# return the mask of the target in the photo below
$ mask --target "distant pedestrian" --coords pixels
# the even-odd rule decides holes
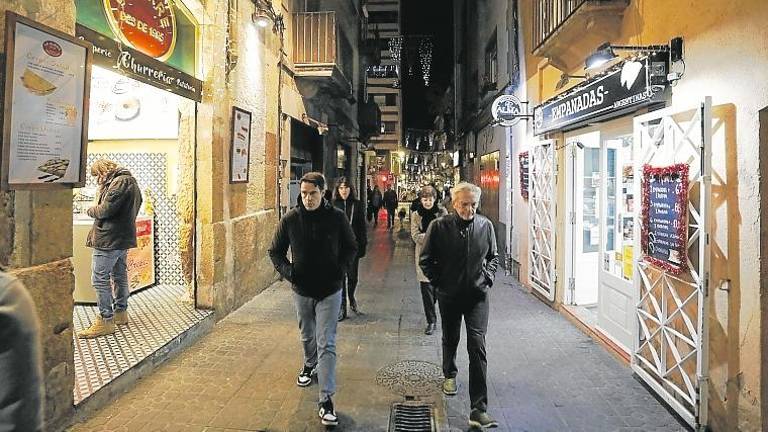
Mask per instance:
[[[96,291],[99,314],[89,328],[77,333],[78,338],[94,338],[115,333],[117,325],[128,325],[128,311],[129,283],[127,273],[127,250],[137,246],[136,221],[142,202],[141,192],[136,180],[127,169],[121,167],[111,160],[101,159],[94,162],[91,168],[91,175],[97,178],[99,188],[97,205],[87,209],[87,214],[95,220],[86,242],[86,246],[93,248],[92,267],[92,283]]]
[[[387,228],[392,228],[394,225],[394,220],[398,204],[398,198],[396,192],[392,188],[391,184],[388,184],[385,192],[383,196],[383,200],[387,213]]]
[[[432,186],[424,186],[419,193],[421,203],[411,215],[410,225],[412,238],[415,244],[415,254],[417,278],[419,282],[423,302],[423,306],[427,324],[424,333],[431,336],[435,330],[437,319],[435,307],[436,300],[435,287],[430,284],[429,280],[424,274],[419,265],[419,259],[427,229],[432,221],[447,214],[447,211],[436,203],[436,192]]]
[[[486,428],[499,426],[497,422],[487,413],[488,398],[487,393],[487,361],[485,339],[488,325],[490,288],[493,284],[498,263],[498,257],[495,233],[492,223],[485,217],[476,213],[481,195],[481,188],[469,183],[459,183],[453,190],[452,202],[456,213],[435,220],[428,227],[419,261],[420,266],[430,283],[436,287],[443,334],[442,346],[444,382],[442,391],[447,395],[455,395],[458,391],[456,382],[457,368],[455,358],[460,339],[462,316],[466,327],[469,362],[470,426]]]
[[[284,278],[291,282],[303,349],[304,361],[296,382],[298,386],[305,387],[311,384],[313,375],[317,375],[319,383],[319,416],[323,425],[330,426],[338,425],[338,419],[332,400],[336,390],[336,345],[337,319],[341,304],[342,279],[349,269],[358,252],[354,233],[343,211],[335,208],[322,197],[327,184],[321,173],[309,172],[300,179],[300,203],[281,218],[268,253],[275,267]],[[287,251],[290,246],[293,261],[287,260]]]
[[[442,201],[442,207],[449,211],[452,209],[451,187],[449,186],[445,186],[444,193],[444,197]]]
[[[0,273],[0,431],[24,431],[35,432],[43,430],[43,402],[44,398],[40,333],[40,325],[34,304],[28,292],[19,280],[1,271]]]
[[[370,223],[373,218],[373,206],[372,202],[373,194],[373,190],[370,186],[370,183],[367,188],[366,195],[366,218],[369,223]]]
[[[337,179],[333,194],[334,198],[333,203],[335,207],[341,210],[345,213],[354,232],[357,243],[357,255],[353,261],[346,275],[343,279],[342,298],[342,302],[338,317],[338,322],[347,318],[347,298],[349,301],[349,307],[356,314],[360,314],[355,295],[356,289],[358,282],[358,270],[360,258],[364,257],[366,253],[367,241],[367,227],[364,218],[363,204],[357,199],[354,187],[346,177],[341,177]]]
[[[381,208],[383,204],[383,197],[378,185],[375,185],[372,194],[371,202],[373,210],[374,227],[378,225],[379,213]]]

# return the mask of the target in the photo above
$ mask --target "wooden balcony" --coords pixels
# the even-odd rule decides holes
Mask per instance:
[[[582,66],[587,56],[593,52],[596,47],[605,42],[614,40],[619,34],[624,12],[629,5],[630,0],[534,0],[533,6],[532,41],[532,53],[537,56],[548,58],[551,64],[564,71],[572,71]]]
[[[315,94],[318,90],[328,93],[335,97],[351,97],[353,57],[352,48],[346,40],[337,22],[335,12],[304,12],[294,14],[293,39],[293,59],[297,80],[301,81],[299,87],[302,92]]]

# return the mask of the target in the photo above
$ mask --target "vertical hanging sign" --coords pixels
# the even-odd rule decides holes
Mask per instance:
[[[642,199],[642,225],[641,240],[644,259],[654,265],[672,274],[679,274],[687,269],[688,227],[687,223],[688,209],[688,164],[676,164],[665,167],[652,167],[646,164],[643,168]]]
[[[519,168],[520,188],[520,192],[523,199],[527,201],[529,197],[529,155],[528,151],[519,154]]]

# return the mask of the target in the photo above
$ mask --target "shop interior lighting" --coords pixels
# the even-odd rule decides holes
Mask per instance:
[[[656,53],[669,53],[671,62],[682,60],[683,54],[683,41],[682,37],[676,37],[671,40],[669,44],[665,45],[650,45],[646,46],[630,45],[612,45],[607,42],[599,46],[585,61],[585,69],[590,71],[595,70],[617,57],[615,51],[626,51],[651,54]]]

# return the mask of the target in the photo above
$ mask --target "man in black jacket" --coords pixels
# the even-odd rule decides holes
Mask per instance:
[[[115,325],[128,325],[128,316],[127,312],[129,291],[129,283],[127,273],[127,250],[137,246],[136,237],[136,217],[139,212],[142,202],[141,192],[135,179],[129,171],[106,159],[101,159],[94,162],[91,168],[91,175],[97,178],[99,193],[97,204],[87,210],[87,215],[95,219],[85,245],[94,249],[92,261],[92,283],[97,293],[97,302],[99,314],[89,328],[78,333],[78,338],[92,338],[115,333]],[[114,296],[111,281],[114,281]]]
[[[443,370],[444,375],[443,392],[447,395],[455,395],[457,391],[456,376],[458,371],[455,360],[460,334],[462,316],[465,322],[468,341],[467,346],[469,357],[469,387],[471,410],[469,422],[471,426],[484,428],[497,427],[498,423],[487,414],[487,361],[485,343],[489,313],[489,290],[493,283],[498,262],[497,246],[493,225],[488,219],[475,213],[482,193],[480,188],[470,183],[459,183],[453,190],[452,202],[456,212],[435,220],[428,226],[419,260],[419,264],[425,275],[436,289],[441,317],[442,332]]]
[[[304,355],[304,365],[297,378],[297,385],[303,387],[311,384],[313,375],[317,374],[319,383],[319,416],[323,425],[336,426],[338,422],[332,400],[336,387],[336,341],[337,319],[341,304],[342,279],[356,256],[358,247],[351,227],[343,211],[335,208],[322,197],[327,184],[322,174],[312,172],[304,175],[300,181],[300,203],[281,219],[269,250],[269,255],[278,272],[292,284]],[[292,263],[286,256],[289,245],[292,253]]]
[[[398,198],[396,192],[392,189],[392,185],[388,184],[383,196],[383,200],[387,213],[387,227],[391,229],[394,225],[394,221],[395,215],[398,205]]]

